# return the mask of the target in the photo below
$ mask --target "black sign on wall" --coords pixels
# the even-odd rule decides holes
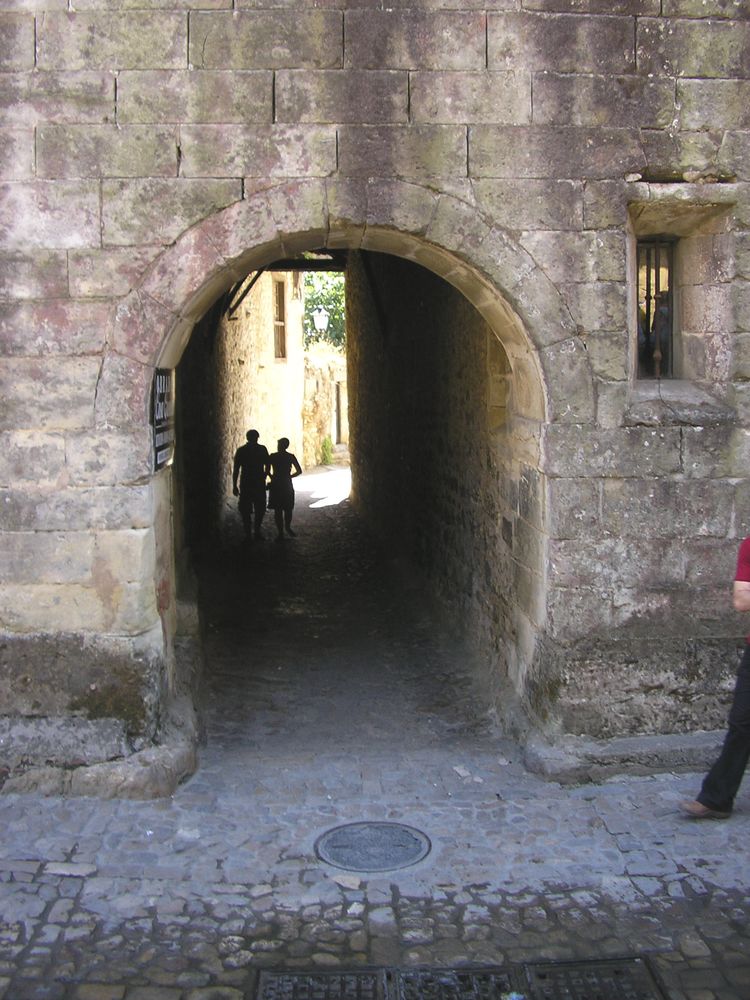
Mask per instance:
[[[174,453],[175,429],[174,423],[175,397],[175,387],[174,370],[168,369],[155,369],[152,396],[152,420],[154,447],[154,469],[158,470],[172,463]]]

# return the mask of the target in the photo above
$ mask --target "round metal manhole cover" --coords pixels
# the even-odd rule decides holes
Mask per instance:
[[[424,859],[431,850],[431,844],[428,837],[416,829],[399,823],[383,822],[358,822],[337,827],[322,835],[315,844],[316,855],[322,860],[340,869],[358,872],[383,872],[408,867]]]

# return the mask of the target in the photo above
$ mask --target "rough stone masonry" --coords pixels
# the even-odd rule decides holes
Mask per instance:
[[[222,295],[259,267],[323,246],[349,251],[351,416],[355,500],[365,520],[386,531],[389,511],[407,495],[402,529],[435,592],[471,636],[490,702],[510,731],[602,738],[718,728],[742,625],[727,605],[737,540],[750,528],[747,482],[750,355],[750,19],[740,0],[403,0],[388,6],[374,0],[213,0],[201,7],[190,0],[81,0],[0,0],[0,591],[0,761],[7,771],[50,763],[84,771],[147,753],[139,794],[160,786],[157,747],[171,746],[182,770],[192,767],[189,709],[194,658],[184,639],[195,621],[181,506],[188,441],[177,435],[175,465],[154,471],[150,401],[155,369],[177,369],[194,327]],[[671,378],[638,378],[639,245],[656,238],[669,245],[674,365]],[[426,455],[451,454],[422,503],[415,503],[426,469],[405,460],[423,444]],[[366,471],[383,467],[395,439],[403,440],[404,466],[389,485]],[[414,531],[424,510],[440,532]],[[183,742],[167,739],[178,722]]]

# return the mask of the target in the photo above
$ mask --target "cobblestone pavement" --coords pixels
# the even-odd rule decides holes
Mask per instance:
[[[618,778],[597,786],[561,787],[524,772],[516,746],[497,738],[477,702],[458,647],[440,633],[409,586],[395,581],[368,547],[348,504],[325,506],[326,479],[303,481],[298,497],[298,538],[219,552],[203,571],[209,671],[204,701],[208,737],[198,772],[169,800],[137,802],[13,795],[0,797],[0,999],[19,1000],[236,1000],[252,996],[259,971],[507,964],[648,955],[669,1000],[746,1000],[750,995],[750,933],[748,918],[750,802],[745,791],[730,822],[695,822],[676,813],[678,799],[695,793],[698,775]],[[394,819],[424,831],[433,846],[427,859],[410,868],[373,875],[342,871],[316,859],[315,842],[322,833],[341,823]]]

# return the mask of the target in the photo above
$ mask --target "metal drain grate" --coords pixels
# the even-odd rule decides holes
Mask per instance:
[[[531,1000],[663,1000],[663,996],[644,960],[639,958],[617,960],[571,963],[551,963],[527,965],[526,969],[531,991]]]
[[[323,834],[315,844],[316,855],[322,860],[338,868],[358,872],[379,872],[395,870],[413,865],[426,857],[432,846],[426,835],[412,827],[392,822],[358,822],[337,827]]]
[[[497,1000],[515,993],[520,997],[525,997],[518,972],[503,968],[480,969],[419,969],[393,972],[391,981],[394,1000]]]
[[[376,971],[290,973],[261,971],[259,978],[257,992],[257,1000],[384,1000],[386,994],[385,985],[385,973],[382,969]]]

